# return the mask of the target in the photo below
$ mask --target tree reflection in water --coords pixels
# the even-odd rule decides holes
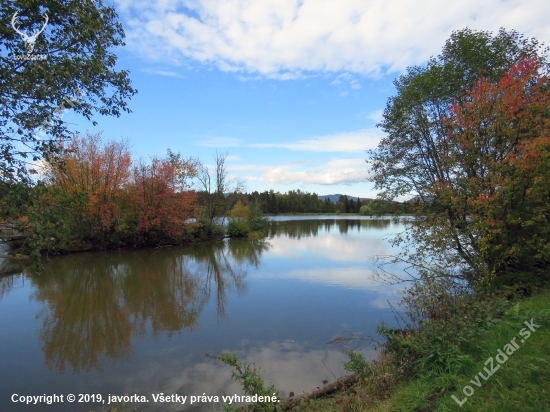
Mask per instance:
[[[24,284],[25,276],[21,273],[9,276],[0,275],[0,299],[9,294],[13,289],[19,285]],[[1,268],[1,262],[0,265]]]
[[[300,239],[304,237],[317,237],[320,231],[330,232],[332,230],[337,229],[340,234],[346,234],[350,231],[354,231],[378,229],[379,230],[387,229],[392,223],[391,219],[318,219],[278,221],[272,221],[270,227],[270,239],[281,235],[285,235],[292,239]]]
[[[264,241],[231,240],[230,241],[155,250],[146,250],[122,253],[102,253],[82,254],[57,258],[47,262],[45,273],[31,278],[37,289],[32,297],[45,303],[45,308],[39,315],[42,319],[43,325],[40,335],[42,340],[46,366],[63,373],[69,364],[75,372],[95,368],[100,369],[105,360],[115,361],[130,354],[132,337],[164,333],[168,335],[195,327],[202,311],[214,293],[218,319],[225,319],[226,294],[232,290],[239,294],[246,291],[245,277],[249,266],[258,267],[261,253],[269,248],[269,244]]]
[[[14,258],[10,257],[6,258],[0,257],[0,280],[7,276],[20,274],[24,271],[25,267],[28,263],[28,260]],[[5,249],[2,248],[2,243],[0,243],[0,255],[2,254]]]

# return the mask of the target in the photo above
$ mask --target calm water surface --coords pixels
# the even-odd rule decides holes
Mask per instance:
[[[284,398],[291,391],[300,393],[344,374],[342,363],[346,358],[337,348],[326,343],[345,332],[373,335],[380,320],[393,325],[394,320],[388,301],[397,303],[399,287],[384,285],[373,277],[374,256],[395,253],[385,239],[393,233],[403,230],[403,225],[390,221],[361,218],[315,216],[307,218],[274,217],[269,238],[260,241],[237,240],[153,250],[78,254],[50,259],[44,274],[39,277],[21,274],[0,278],[0,411],[89,411],[102,405],[81,403],[27,406],[10,402],[12,393],[27,395],[85,393],[146,395],[151,402],[134,406],[143,411],[172,411],[198,409],[176,404],[154,404],[151,394],[210,395],[241,393],[239,385],[231,381],[231,368],[204,355],[234,352],[243,360],[260,366],[266,381],[274,383]]]

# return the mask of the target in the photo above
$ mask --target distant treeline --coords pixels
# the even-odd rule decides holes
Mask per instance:
[[[215,166],[210,168],[195,158],[186,158],[169,150],[164,157],[153,157],[148,161],[133,158],[129,149],[129,142],[106,140],[99,134],[74,135],[62,155],[39,163],[36,180],[15,181],[0,177],[0,236],[10,234],[9,240],[16,253],[28,254],[38,263],[41,254],[98,249],[115,249],[133,247],[156,246],[222,238],[227,235],[231,237],[266,235],[267,221],[262,214],[313,213],[360,213],[366,215],[401,214],[409,212],[410,204],[377,200],[353,198],[341,194],[336,203],[327,197],[323,200],[315,193],[309,193],[299,190],[282,193],[271,191],[245,193],[242,185],[228,180],[225,162],[227,154],[216,152]]]
[[[333,202],[327,197],[323,200],[315,193],[304,192],[298,189],[297,191],[292,190],[286,193],[275,192],[274,190],[261,192],[256,191],[244,194],[245,202],[250,204],[255,203],[260,206],[262,213],[267,214],[310,213],[361,213],[365,215],[406,214],[412,212],[412,204],[407,202],[394,202],[378,199],[364,199],[349,197],[345,195],[340,195],[337,202]]]

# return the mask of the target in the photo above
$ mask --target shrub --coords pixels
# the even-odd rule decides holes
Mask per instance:
[[[402,302],[407,318],[405,328],[389,328],[383,325],[378,328],[378,333],[387,339],[383,346],[393,365],[406,376],[423,375],[440,375],[448,373],[459,373],[465,370],[473,361],[469,344],[475,336],[485,332],[492,324],[499,321],[495,318],[503,315],[506,304],[503,299],[478,295],[471,290],[447,277],[437,277],[425,275],[408,289]]]
[[[269,224],[269,220],[265,217],[264,217],[260,207],[257,203],[252,203],[248,208],[249,215],[248,216],[248,223],[251,231],[256,232],[260,232],[264,233],[268,231],[267,230]]]
[[[363,206],[361,206],[359,213],[364,216],[367,215],[372,215],[373,213],[370,207],[365,205]]]
[[[246,237],[250,231],[250,227],[248,222],[244,220],[240,219],[231,219],[228,224],[227,228],[227,232],[228,236],[233,237]]]
[[[372,363],[365,360],[364,356],[360,353],[353,350],[350,350],[345,353],[349,356],[349,361],[344,363],[344,369],[349,372],[357,374],[361,379],[365,380],[372,377],[374,372]]]
[[[238,200],[229,213],[229,217],[231,218],[235,218],[248,219],[249,217],[249,207],[244,205],[241,200]]]
[[[225,235],[225,228],[221,225],[212,222],[206,221],[200,221],[193,231],[193,236],[200,240],[218,239],[222,239]]]
[[[223,354],[218,356],[208,355],[206,356],[219,360],[232,367],[233,367],[232,378],[241,383],[243,389],[246,395],[252,396],[257,395],[263,397],[267,397],[272,398],[273,396],[278,397],[278,392],[273,385],[266,387],[262,378],[259,373],[259,369],[252,364],[241,362],[235,354]],[[255,403],[254,411],[263,412],[270,412],[275,409],[276,403],[263,401]],[[228,409],[231,410],[230,406]]]

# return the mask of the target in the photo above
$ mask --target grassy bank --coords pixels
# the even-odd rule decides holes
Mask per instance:
[[[331,396],[314,400],[302,400],[298,408],[310,411],[412,411],[420,412],[435,411],[550,411],[550,303],[550,289],[545,289],[529,297],[496,305],[478,317],[465,313],[465,321],[459,325],[466,331],[453,331],[458,342],[464,336],[471,336],[470,340],[459,343],[460,353],[438,351],[435,346],[416,349],[429,352],[446,367],[441,370],[406,376],[407,365],[403,366],[401,371],[395,368],[395,357],[399,351],[410,352],[405,341],[414,341],[413,337],[404,338],[400,349],[395,348],[386,356],[382,356],[376,364],[368,365],[359,361],[354,368],[360,373],[363,366],[362,379],[354,386]],[[428,360],[430,356],[414,360],[417,364]],[[454,330],[457,324],[453,320],[448,327]]]

